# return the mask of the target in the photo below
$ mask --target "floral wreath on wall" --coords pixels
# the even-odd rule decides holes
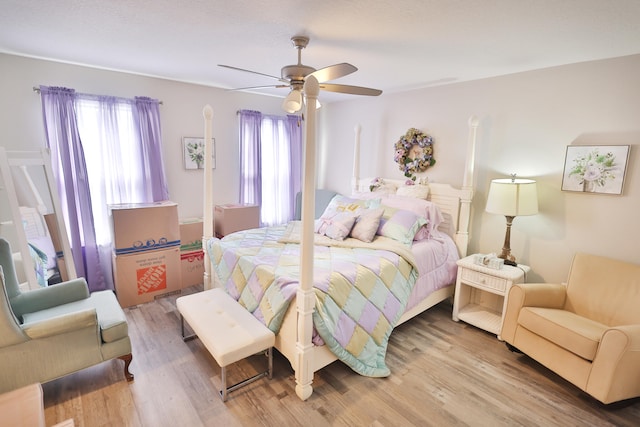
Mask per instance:
[[[411,127],[394,145],[395,154],[394,155],[394,160],[399,166],[399,170],[403,172],[405,177],[409,178],[414,181],[416,180],[415,174],[423,171],[437,163],[433,157],[433,138],[419,130]]]

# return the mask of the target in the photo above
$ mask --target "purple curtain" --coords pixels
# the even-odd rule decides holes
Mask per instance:
[[[140,166],[145,178],[144,182],[148,187],[147,192],[151,197],[151,201],[159,201],[168,200],[169,196],[165,173],[163,163],[161,143],[162,139],[160,121],[159,101],[145,97],[136,97],[133,110],[134,124],[138,129],[142,152],[142,163]]]
[[[168,191],[162,158],[159,101],[142,97],[131,99],[83,94],[78,94],[73,89],[41,87],[44,122],[58,180],[67,220],[75,264],[79,275],[86,278],[91,291],[114,288],[111,261],[113,247],[109,211],[109,205],[124,203],[140,203],[168,200]]]
[[[259,111],[242,110],[239,112],[240,162],[240,190],[239,199],[240,203],[254,204],[262,207],[262,198],[261,189],[262,185],[261,156],[261,127],[262,115]]]
[[[88,176],[83,149],[78,130],[75,108],[76,92],[72,89],[40,86],[43,116],[48,148],[51,150],[52,167],[56,180],[68,231],[75,266],[78,276],[86,278],[91,291],[113,288],[110,263],[106,265],[101,261],[95,235]]]

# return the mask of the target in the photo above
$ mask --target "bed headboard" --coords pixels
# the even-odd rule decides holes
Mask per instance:
[[[315,214],[314,218],[317,219],[321,216],[327,206],[333,198],[338,193],[332,190],[322,189],[315,189]],[[302,210],[302,193],[298,192],[296,195],[295,204],[294,220],[301,220],[302,216],[301,212]]]
[[[468,232],[470,206],[472,199],[473,193],[471,188],[456,188],[449,184],[437,183],[429,183],[429,195],[427,199],[437,205],[443,214],[444,220],[438,227],[439,230],[448,234],[454,239],[460,255],[462,257],[466,256],[469,237]],[[370,192],[369,187],[374,177],[359,179],[355,188],[355,192]],[[398,187],[403,186],[406,179],[383,178],[385,183],[394,185]]]
[[[456,244],[460,257],[467,256],[467,251],[469,239],[469,227],[471,212],[471,205],[473,194],[473,186],[476,138],[478,123],[478,119],[473,115],[468,121],[469,129],[469,134],[467,146],[467,153],[462,187],[457,188],[449,184],[441,183],[429,183],[429,195],[427,199],[439,206],[444,216],[444,222],[437,228],[453,237]],[[360,125],[355,127],[354,164],[353,167],[352,192],[368,192],[370,184],[374,178],[359,178],[359,167]],[[401,179],[391,178],[383,178],[385,183],[401,187],[406,182],[406,178]]]

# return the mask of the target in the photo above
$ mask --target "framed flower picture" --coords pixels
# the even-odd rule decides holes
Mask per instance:
[[[184,166],[186,170],[204,169],[204,138],[187,137],[183,137],[183,148]],[[216,168],[215,145],[215,139],[212,139],[212,168]]]
[[[630,145],[614,146],[598,146],[587,145],[583,146],[567,146],[562,185],[562,190],[589,193],[622,194],[624,180],[630,149]]]

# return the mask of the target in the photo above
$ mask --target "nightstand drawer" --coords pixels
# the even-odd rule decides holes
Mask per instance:
[[[487,288],[502,292],[506,291],[508,280],[506,279],[493,276],[464,268],[462,271],[462,280],[467,282],[471,282],[481,287]]]

